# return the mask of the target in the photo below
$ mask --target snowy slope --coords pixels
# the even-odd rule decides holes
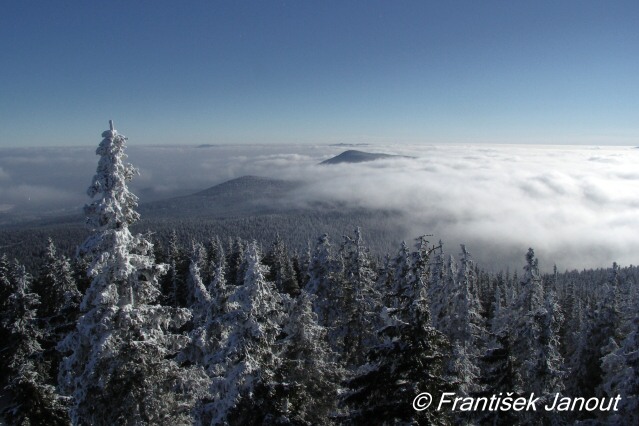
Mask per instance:
[[[299,187],[299,183],[255,176],[245,176],[227,181],[191,195],[153,202],[140,205],[139,210],[143,218],[169,217],[173,218],[186,217],[232,217],[279,212],[287,207],[282,202],[290,192]]]

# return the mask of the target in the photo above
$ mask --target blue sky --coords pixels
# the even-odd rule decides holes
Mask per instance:
[[[0,146],[96,145],[110,117],[132,143],[372,143],[563,143],[639,145],[639,1],[441,1],[339,1],[183,1],[55,1],[4,1],[0,15]]]

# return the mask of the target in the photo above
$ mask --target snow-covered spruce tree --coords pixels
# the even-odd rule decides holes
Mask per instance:
[[[386,254],[381,262],[381,266],[378,270],[377,274],[377,278],[375,286],[376,290],[381,296],[382,306],[390,306],[392,302],[390,295],[394,280],[394,271],[393,265],[394,259],[387,254]]]
[[[15,290],[14,286],[10,278],[10,271],[9,262],[5,254],[0,255],[0,351],[4,352],[6,343],[9,341],[9,337],[11,333],[10,327],[11,321],[9,315],[9,298]],[[5,357],[0,357],[0,378],[3,378],[7,376],[7,363]],[[4,385],[0,380],[0,386]]]
[[[453,349],[447,360],[447,368],[452,376],[460,377],[459,392],[463,395],[469,395],[479,391],[478,380],[480,373],[478,365],[478,358],[481,352],[485,337],[485,333],[477,291],[477,276],[474,269],[474,263],[464,245],[461,244],[460,267],[456,280],[448,280],[443,287],[447,301],[439,310],[439,328],[449,339]],[[450,268],[449,273],[454,272]]]
[[[567,368],[570,369],[569,363],[577,343],[577,332],[581,327],[581,322],[583,318],[581,301],[577,294],[575,286],[575,279],[571,276],[564,275],[561,281],[561,296],[558,295],[558,300],[562,308],[564,315],[564,322],[560,331],[560,340],[562,343],[562,354],[566,360]],[[569,392],[568,382],[566,388]]]
[[[346,236],[340,250],[340,255],[343,266],[340,299],[327,302],[332,303],[337,302],[341,312],[338,317],[339,336],[342,343],[342,357],[347,367],[354,368],[364,363],[366,351],[376,343],[376,331],[380,326],[381,296],[376,290],[375,285],[376,277],[371,265],[370,257],[366,248],[363,243],[360,229],[356,227],[354,238]]]
[[[154,262],[151,243],[141,235],[133,235],[128,227],[140,217],[135,210],[137,199],[127,188],[127,183],[137,172],[130,164],[126,164],[124,151],[126,138],[116,132],[111,124],[111,129],[102,133],[104,138],[96,152],[100,157],[96,173],[88,190],[89,197],[99,197],[84,209],[92,234],[77,251],[88,260],[88,274],[93,278],[80,306],[82,314],[75,329],[59,345],[59,349],[67,355],[62,362],[59,380],[61,389],[72,398],[71,419],[74,424],[182,424],[190,422],[190,409],[198,393],[200,377],[191,369],[181,368],[172,358],[177,351],[187,343],[187,338],[170,332],[190,319],[188,311],[159,306],[155,303],[159,296],[158,278],[167,268]]]
[[[296,299],[291,301],[290,315],[283,327],[284,339],[280,342],[278,350],[281,355],[281,362],[275,373],[275,391],[270,403],[273,411],[268,423],[311,425],[329,424],[336,413],[339,385],[343,379],[344,373],[339,365],[333,361],[336,357],[329,348],[325,329],[317,324],[317,316],[312,309],[312,299],[315,297],[302,290]]]
[[[536,380],[539,384],[536,386],[540,393],[545,392],[545,398],[552,397],[558,392],[562,393],[565,389],[566,368],[564,363],[564,359],[561,354],[560,331],[564,318],[561,308],[556,300],[555,291],[553,286],[547,286],[544,296],[543,313],[541,317],[542,324],[537,359]],[[558,424],[559,418],[559,414],[555,413],[549,413],[547,417],[551,423]]]
[[[341,402],[349,412],[342,420],[347,424],[370,424],[372,418],[376,424],[449,424],[445,413],[432,410],[416,411],[411,409],[411,401],[421,392],[428,392],[432,395],[441,395],[442,392],[451,391],[454,384],[443,377],[443,357],[448,348],[448,342],[445,336],[431,327],[426,287],[428,271],[428,259],[431,252],[424,238],[419,238],[417,250],[410,259],[410,278],[396,290],[402,294],[400,305],[394,309],[386,309],[385,325],[377,331],[382,342],[368,352],[368,364],[361,368],[353,378],[347,382],[348,391]]]
[[[212,300],[207,288],[204,283],[201,272],[209,265],[206,265],[207,254],[202,244],[193,241],[191,245],[191,251],[188,276],[186,280],[185,297],[188,308],[191,314],[192,321],[183,328],[189,331],[189,342],[179,353],[178,360],[187,362],[206,367],[205,359],[216,349],[219,338],[214,337],[215,333],[211,330],[210,315]]]
[[[596,299],[592,308],[583,310],[583,318],[575,344],[575,349],[569,361],[569,365],[571,369],[571,382],[570,391],[580,396],[589,397],[597,396],[603,377],[601,358],[606,355],[602,350],[609,346],[609,341],[612,337],[617,344],[621,340],[619,331],[621,324],[617,298],[617,266],[615,263],[607,281],[596,287]]]
[[[210,305],[211,299],[206,286],[203,281],[202,272],[206,267],[206,252],[202,244],[193,242],[192,245],[189,267],[189,274],[187,280],[187,305],[192,314],[193,327],[196,328],[200,327],[205,319]]]
[[[431,318],[433,326],[438,329],[437,319],[438,320],[442,304],[439,297],[445,296],[442,290],[446,276],[446,261],[443,249],[443,244],[441,240],[432,257],[430,268],[431,269],[430,280],[428,288],[428,297],[431,304]]]
[[[594,396],[597,382],[591,377],[602,377],[595,373],[600,370],[601,347],[595,349],[588,346],[589,342],[588,336],[592,334],[591,310],[595,310],[587,305],[584,309],[579,301],[576,306],[579,310],[579,315],[573,314],[575,318],[574,324],[570,325],[574,327],[569,340],[570,347],[567,352],[568,356],[566,363],[570,376],[566,389],[568,395],[582,395],[590,397]],[[586,366],[591,366],[592,370],[588,370]]]
[[[478,378],[481,390],[474,395],[477,397],[485,397],[489,398],[493,395],[505,395],[515,389],[515,368],[511,351],[509,336],[505,331],[497,331],[491,334],[491,338],[481,358],[482,375]],[[489,411],[480,413],[478,418],[476,418],[477,424],[510,425],[517,423],[517,413],[510,411]]]
[[[210,240],[206,246],[207,255],[205,281],[209,283],[213,280],[216,274],[217,267],[224,258],[224,250],[221,242],[218,236],[216,236]]]
[[[566,312],[567,319],[564,323],[564,338],[560,339],[563,343],[563,352],[567,371],[571,372],[571,379],[566,382],[566,390],[567,394],[572,395],[577,394],[576,388],[574,387],[573,372],[580,368],[581,358],[580,353],[585,349],[582,344],[582,333],[585,329],[584,324],[584,315],[581,301],[577,300],[572,303],[570,313]]]
[[[386,275],[389,282],[386,286],[384,293],[384,300],[385,306],[392,309],[396,309],[405,304],[411,295],[404,293],[411,287],[407,284],[410,279],[411,257],[410,251],[406,243],[402,241],[400,248],[396,256],[388,263]]]
[[[38,295],[31,290],[31,277],[26,272],[24,267],[16,262],[11,269],[11,277],[13,292],[8,298],[3,315],[3,329],[8,330],[7,340],[3,341],[2,356],[6,364],[6,388],[9,398],[9,404],[3,411],[3,416],[12,424],[40,424],[65,425],[69,423],[65,398],[60,397],[55,391],[48,366],[43,356],[43,350],[40,343],[43,338],[43,334],[37,323],[37,308],[40,303]]]
[[[47,247],[44,253],[44,261],[40,269],[38,277],[34,282],[33,289],[38,294],[40,301],[38,308],[39,325],[42,329],[42,335],[39,339],[42,349],[39,359],[42,368],[46,370],[47,385],[55,386],[57,382],[58,372],[62,356],[55,346],[75,327],[79,312],[79,306],[82,296],[76,286],[70,261],[64,256],[58,255],[53,241],[49,238]],[[68,423],[68,417],[65,412],[65,417]]]
[[[46,324],[47,334],[53,334],[51,337],[60,339],[70,331],[69,324],[75,324],[77,311],[82,296],[77,287],[73,275],[73,271],[69,259],[64,256],[58,256],[54,242],[49,238],[44,255],[44,261],[37,279],[34,284],[34,289],[40,297],[41,302],[38,313]]]
[[[323,234],[317,241],[309,259],[309,263],[307,272],[308,280],[305,286],[305,290],[310,294],[316,296],[313,300],[313,310],[317,315],[319,324],[327,329],[329,344],[334,351],[339,351],[341,341],[338,334],[338,328],[339,308],[338,303],[340,295],[340,289],[337,288],[336,281],[336,262],[331,253],[331,248],[327,234]]]
[[[601,389],[604,395],[613,398],[620,394],[619,412],[611,413],[611,418],[607,419],[611,424],[639,424],[639,313],[635,313],[629,333],[619,346],[612,337],[610,338],[608,347],[606,349],[607,354],[602,359],[602,369],[604,373],[604,377]]]
[[[505,295],[507,282],[502,270],[496,274],[492,280],[492,301],[488,306],[487,320],[486,323],[489,334],[495,334],[498,330],[502,330],[505,326],[507,304]]]
[[[492,275],[489,273],[480,269],[478,265],[473,262],[474,270],[474,274],[477,281],[476,290],[479,306],[480,304],[480,313],[484,323],[488,320],[491,305],[494,296],[493,291]]]
[[[212,278],[206,290],[210,300],[205,306],[204,315],[201,320],[190,333],[190,342],[179,354],[178,359],[201,366],[207,371],[211,371],[215,364],[221,361],[217,359],[224,335],[228,330],[228,325],[225,325],[224,320],[229,311],[227,301],[234,287],[227,286],[225,276],[225,260],[224,253],[220,247],[219,255],[215,269],[211,265],[212,273]]]
[[[494,299],[491,305],[491,312],[488,331],[487,347],[483,358],[481,364],[483,371],[481,381],[485,387],[484,391],[489,395],[496,394],[500,392],[508,392],[515,387],[514,384],[515,374],[513,370],[510,349],[509,332],[510,328],[509,317],[509,313],[510,306],[506,305],[504,288],[506,284],[503,274],[499,273],[495,280],[494,286],[495,290],[493,295]]]
[[[239,238],[233,239],[229,238],[229,242],[226,262],[227,264],[227,269],[226,280],[229,285],[242,285],[246,271],[244,261],[244,253],[246,250],[246,242]]]
[[[207,314],[207,321],[217,320],[228,312],[228,299],[234,288],[229,286],[227,283],[225,274],[226,268],[226,263],[224,253],[222,249],[220,249],[220,255],[216,265],[210,282],[207,289],[210,296],[211,300]]]
[[[619,299],[620,291],[619,267],[617,263],[613,262],[606,284],[599,288],[596,311],[595,327],[597,327],[597,332],[602,336],[601,338],[595,334],[592,337],[593,344],[602,340],[605,342],[602,346],[601,353],[604,357],[607,353],[605,349],[606,343],[611,337],[616,343],[620,343],[623,338],[623,334],[621,330],[624,329],[624,316],[622,310],[622,304]],[[636,305],[631,305],[627,318],[633,318],[637,307]]]
[[[168,268],[168,272],[161,277],[161,287],[163,298],[163,304],[175,307],[187,307],[186,296],[186,277],[188,273],[189,264],[187,256],[185,256],[178,242],[177,234],[174,229],[169,236],[166,256]]]
[[[274,282],[278,291],[293,297],[299,294],[300,289],[291,260],[285,245],[278,233],[276,238],[264,259],[264,264],[270,268],[266,278]]]
[[[485,350],[480,359],[481,374],[479,381],[481,389],[475,396],[489,398],[493,395],[506,394],[516,388],[515,380],[516,376],[514,361],[510,347],[508,308],[504,300],[504,288],[505,282],[503,274],[499,273],[494,284],[495,289],[490,322],[489,334]],[[477,424],[508,425],[517,424],[517,413],[509,411],[480,412]]]
[[[436,287],[429,288],[429,296],[432,297],[431,302],[431,310],[432,324],[436,329],[445,333],[448,328],[447,323],[448,320],[447,315],[451,312],[453,304],[450,295],[456,292],[458,285],[458,266],[454,257],[450,255],[444,260],[441,281]]]
[[[245,274],[242,285],[236,287],[234,292],[228,299],[228,312],[222,320],[224,340],[209,373],[213,379],[211,391],[213,400],[204,403],[199,410],[197,421],[204,424],[261,424],[272,411],[269,403],[274,387],[274,376],[281,360],[275,350],[276,340],[280,334],[285,315],[283,297],[275,288],[274,283],[265,280],[267,269],[260,261],[261,256],[256,242],[252,242],[244,253]]]
[[[511,346],[516,362],[517,374],[513,391],[519,394],[528,394],[532,392],[543,399],[552,397],[555,393],[564,391],[564,371],[563,360],[559,352],[558,331],[563,318],[559,309],[554,300],[554,294],[544,294],[544,287],[533,249],[529,249],[526,258],[526,263],[521,281],[521,291],[516,305],[512,311]]]

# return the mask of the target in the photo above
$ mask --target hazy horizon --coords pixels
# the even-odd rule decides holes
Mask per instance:
[[[629,147],[490,145],[376,145],[355,147],[363,151],[407,155],[416,158],[395,158],[364,163],[320,166],[320,162],[351,147],[322,145],[232,145],[211,147],[173,146],[150,147],[130,143],[127,149],[128,160],[141,171],[129,185],[142,203],[193,193],[240,176],[252,175],[301,181],[305,186],[279,202],[301,206],[324,200],[342,203],[347,206],[375,210],[391,208],[399,212],[395,220],[407,230],[397,238],[408,240],[422,234],[432,234],[456,254],[458,243],[465,243],[478,261],[496,258],[508,264],[518,261],[529,246],[536,248],[546,270],[550,261],[563,268],[604,267],[616,261],[622,264],[635,264],[639,246],[631,230],[639,228],[639,175],[636,171],[639,150]],[[94,173],[98,158],[94,147],[0,149],[0,190],[4,213],[46,210],[55,216],[57,209],[79,209],[87,202],[86,189]]]

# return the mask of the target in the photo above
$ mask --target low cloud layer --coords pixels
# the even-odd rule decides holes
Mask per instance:
[[[516,267],[522,263],[524,254],[528,247],[535,247],[545,269],[550,269],[555,262],[559,268],[577,268],[610,265],[614,260],[624,264],[636,263],[639,256],[639,241],[636,237],[639,221],[639,180],[633,171],[639,159],[639,151],[626,148],[608,148],[599,150],[579,147],[537,147],[503,146],[488,148],[483,146],[455,147],[396,148],[398,153],[416,156],[415,160],[395,160],[340,166],[327,170],[315,169],[316,175],[309,198],[330,197],[373,208],[394,207],[404,212],[404,220],[410,231],[406,237],[427,233],[444,240],[446,250],[457,254],[459,242],[466,243],[476,259],[485,264]]]
[[[444,241],[446,252],[458,253],[458,243],[466,243],[473,256],[482,264],[520,268],[526,248],[534,247],[546,270],[555,262],[560,269],[607,266],[614,261],[624,264],[636,264],[639,256],[639,173],[635,170],[639,159],[639,150],[627,147],[505,146],[366,146],[367,151],[406,155],[416,157],[382,160],[368,163],[319,166],[319,162],[341,152],[345,147],[325,146],[214,146],[202,148],[190,146],[162,147],[128,145],[129,160],[142,172],[130,186],[143,202],[191,193],[246,174],[301,180],[307,183],[290,202],[303,203],[328,199],[369,208],[392,208],[403,212],[398,218],[407,230],[402,239],[427,234]],[[84,193],[97,164],[94,148],[0,149],[0,202],[3,210],[77,208],[89,200]]]

